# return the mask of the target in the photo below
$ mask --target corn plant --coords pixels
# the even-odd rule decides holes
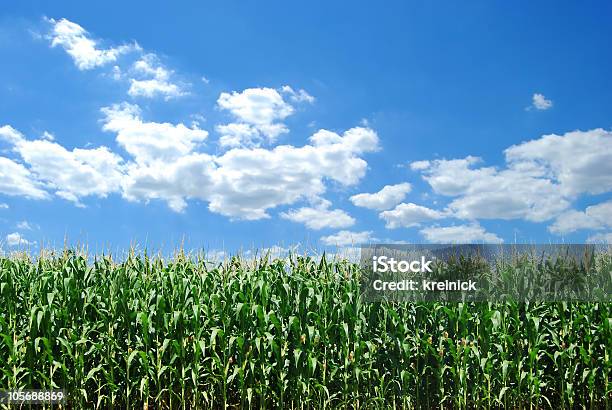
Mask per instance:
[[[418,408],[610,408],[612,404],[612,304],[605,302],[477,302],[463,303],[437,302],[410,303],[386,302],[365,303],[360,296],[360,268],[348,261],[292,255],[285,259],[233,257],[221,263],[210,262],[205,255],[186,255],[180,252],[170,259],[132,253],[119,262],[108,256],[88,256],[72,250],[32,258],[24,254],[0,258],[0,389],[64,389],[69,393],[68,405],[72,408]],[[610,273],[612,258],[606,253],[597,256],[597,268]]]

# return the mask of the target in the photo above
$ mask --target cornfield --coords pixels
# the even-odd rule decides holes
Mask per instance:
[[[207,262],[205,258],[178,253],[171,259],[132,254],[118,262],[107,256],[91,258],[70,250],[33,259],[25,255],[0,257],[0,389],[66,389],[69,408],[464,408],[612,408],[612,304],[589,302],[517,303],[513,302],[443,303],[366,303],[360,298],[359,267],[346,261],[292,255],[285,259],[233,257],[221,263]],[[611,254],[598,255],[599,269],[612,270]]]

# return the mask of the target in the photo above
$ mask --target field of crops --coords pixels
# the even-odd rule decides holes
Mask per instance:
[[[365,303],[359,297],[359,268],[348,262],[294,256],[284,260],[248,260],[235,258],[220,265],[180,254],[169,260],[131,255],[118,263],[107,257],[88,259],[71,251],[30,260],[27,256],[0,257],[0,388],[66,388],[72,408],[347,408],[464,408],[469,407],[612,408],[612,303],[577,302],[539,303]],[[598,255],[598,269],[611,270],[610,254]]]

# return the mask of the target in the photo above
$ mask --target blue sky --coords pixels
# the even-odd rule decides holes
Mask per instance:
[[[177,6],[159,2],[109,2],[100,5],[63,2],[25,2],[1,6],[0,19],[0,227],[5,248],[87,242],[93,249],[123,249],[135,242],[153,248],[172,248],[184,240],[189,248],[223,249],[258,248],[299,243],[306,247],[341,246],[362,242],[576,242],[609,240],[612,234],[612,57],[609,52],[611,4],[601,1],[582,7],[576,2],[474,2],[467,4],[428,2],[386,2],[384,7],[361,2],[311,2],[289,5],[285,2],[193,2]]]

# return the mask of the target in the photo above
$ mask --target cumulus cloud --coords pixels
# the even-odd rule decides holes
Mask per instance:
[[[22,185],[15,190],[14,196],[19,194],[33,198],[46,198],[48,189],[54,190],[56,195],[80,205],[79,198],[91,195],[104,197],[120,188],[122,159],[105,147],[101,147],[90,149],[82,149],[76,148],[70,151],[58,144],[47,139],[28,140],[19,132],[19,138],[15,138],[15,133],[7,141],[13,145],[13,150],[20,155],[23,161],[29,168],[5,158],[0,158],[3,162],[0,172],[7,171],[7,178],[1,178],[9,185]]]
[[[8,158],[0,156],[0,193],[11,196],[23,196],[30,199],[47,199],[49,196],[42,186],[35,178],[30,171],[21,164],[14,161]]]
[[[281,87],[281,91],[289,96],[290,100],[297,103],[306,102],[311,104],[315,102],[315,98],[303,89],[295,90],[291,87],[287,85]]]
[[[117,132],[117,141],[135,160],[128,162],[122,184],[123,196],[132,201],[159,199],[166,201],[175,212],[184,210],[188,199],[199,199],[208,202],[210,211],[234,218],[252,220],[270,217],[267,210],[280,205],[290,205],[301,199],[315,198],[326,192],[325,180],[332,180],[347,186],[355,184],[365,175],[367,164],[360,155],[378,149],[378,136],[371,129],[359,127],[350,129],[341,135],[328,131],[319,131],[310,138],[310,144],[300,147],[285,145],[277,146],[272,149],[236,147],[218,156],[197,152],[198,145],[206,136],[206,132],[198,129],[164,123],[154,123],[142,121],[138,107],[123,104],[105,109],[104,130]]]
[[[566,133],[562,135],[551,134],[542,136],[541,138],[514,145],[505,150],[506,159],[513,168],[538,169],[541,175],[559,183],[563,195],[574,196],[583,193],[597,194],[612,191],[612,132],[600,128],[587,131],[575,131]]]
[[[37,181],[34,175],[23,165],[7,157],[0,156],[0,193],[12,196],[22,196],[32,199],[45,199],[49,197],[41,183]],[[5,125],[0,128],[0,141],[4,141],[11,145],[15,145],[24,141],[24,136],[18,131],[9,125]],[[8,208],[8,205],[2,204],[1,208]]]
[[[278,120],[283,120],[294,112],[293,107],[285,102],[277,90],[270,88],[249,88],[241,92],[221,93],[217,101],[219,107],[230,112],[237,119],[246,123],[263,126],[267,126]]]
[[[381,212],[379,216],[382,219],[386,221],[386,228],[393,229],[403,227],[413,227],[418,226],[423,222],[445,218],[445,213],[412,203],[401,203],[391,210]]]
[[[23,134],[9,125],[5,125],[0,128],[0,140],[4,140],[4,141],[14,145],[22,141],[24,138]]]
[[[558,234],[570,233],[582,229],[603,229],[608,227],[612,228],[612,200],[599,204],[587,207],[584,212],[573,210],[564,213],[558,216],[554,223],[549,228],[550,232]]]
[[[547,110],[551,108],[552,108],[553,104],[552,100],[546,98],[543,94],[539,93],[534,93],[532,96],[532,105],[528,108],[534,108],[537,110]]]
[[[332,235],[320,237],[320,241],[325,245],[330,246],[346,246],[364,244],[377,240],[372,235],[372,231],[367,231],[355,232],[343,230]]]
[[[5,203],[0,203],[0,209],[8,209],[9,207],[9,205]]]
[[[87,31],[79,25],[64,18],[59,20],[47,19],[52,26],[51,31],[47,37],[50,41],[52,47],[60,46],[71,56],[78,69],[83,70],[87,70],[113,62],[117,61],[118,57],[129,52],[140,49],[137,44],[106,48],[98,48],[99,41],[92,39]]]
[[[429,168],[431,164],[430,161],[426,160],[423,160],[419,161],[415,161],[410,163],[410,169],[415,171],[422,170]]]
[[[450,212],[456,217],[466,219],[525,219],[538,222],[552,218],[567,208],[570,204],[562,195],[558,185],[546,177],[545,171],[538,164],[516,163],[505,169],[500,170],[494,167],[473,167],[482,160],[470,156],[462,159],[431,161],[428,167],[422,170],[425,179],[436,193],[447,196],[456,197],[449,205]]]
[[[52,27],[50,32],[47,36],[52,47],[60,46],[71,56],[76,66],[81,70],[88,70],[113,63],[113,66],[106,71],[105,76],[116,81],[127,81],[129,85],[128,94],[132,97],[139,97],[152,98],[160,96],[167,100],[187,95],[186,88],[188,84],[173,80],[174,72],[163,65],[157,55],[151,52],[146,52],[136,43],[123,45],[116,47],[103,48],[99,46],[100,41],[92,38],[88,32],[78,24],[65,19],[56,20],[48,19]],[[120,56],[131,52],[134,56],[129,59],[119,59]]]
[[[34,226],[27,221],[23,220],[25,221],[21,221],[16,224],[17,229],[22,230],[33,230],[34,228]]]
[[[377,210],[384,210],[389,209],[400,203],[411,190],[411,186],[408,182],[395,185],[386,185],[379,191],[375,193],[363,193],[354,195],[350,197],[351,202],[357,206]]]
[[[218,143],[224,148],[231,148],[243,146],[255,146],[259,144],[260,134],[256,127],[243,123],[228,123],[230,124],[217,125],[215,129],[221,136]]]
[[[121,169],[122,159],[105,147],[100,147],[92,149],[83,149],[75,148],[70,152],[60,145],[40,140],[38,141],[29,141],[19,146],[19,153],[39,179],[55,190],[55,194],[68,200],[78,202],[79,198],[90,195],[105,197],[110,193],[117,191],[122,176]]]
[[[503,239],[492,233],[486,232],[486,230],[477,223],[472,223],[472,224],[449,226],[445,227],[434,226],[421,229],[420,233],[428,242],[435,243],[502,243]]]
[[[166,100],[186,95],[187,93],[181,85],[171,81],[172,72],[161,64],[157,56],[153,53],[149,53],[144,55],[132,65],[132,72],[139,78],[131,78],[128,93],[131,97],[146,97],[151,98],[159,95],[164,97]]]
[[[592,235],[588,237],[586,242],[588,243],[603,244],[612,244],[612,232],[607,232],[609,233],[600,233]]]
[[[326,192],[326,181],[333,181],[345,186],[355,185],[365,174],[368,165],[361,155],[378,149],[378,136],[372,129],[360,127],[353,128],[340,135],[329,131],[321,130],[310,137],[310,143],[300,147],[285,145],[277,146],[272,149],[254,148],[236,148],[217,156],[196,151],[207,135],[206,131],[175,124],[144,121],[137,106],[123,104],[104,108],[103,129],[116,134],[116,141],[131,157],[125,160],[105,147],[67,150],[58,143],[42,139],[29,141],[16,131],[6,138],[28,167],[0,156],[0,192],[40,199],[48,197],[47,190],[54,190],[55,194],[81,205],[80,199],[89,195],[103,197],[115,191],[130,201],[164,200],[176,212],[184,211],[189,199],[206,201],[211,211],[231,218],[252,220],[270,217],[267,210],[282,205],[290,205],[300,200],[319,197]]]
[[[183,212],[187,205],[186,199],[195,199],[210,200],[215,190],[213,177],[216,167],[213,159],[210,155],[199,153],[192,153],[179,157],[169,163],[159,159],[143,163],[129,163],[122,185],[122,193],[125,198],[131,201],[140,201],[161,200],[166,201],[169,207],[176,212]]]
[[[20,233],[16,232],[15,232],[8,234],[5,239],[8,246],[21,246],[32,245],[36,243],[34,242],[29,241],[22,237]]]
[[[126,103],[103,108],[102,112],[105,116],[103,130],[116,133],[116,142],[132,155],[138,164],[149,164],[157,160],[161,160],[165,162],[171,162],[190,153],[207,138],[208,132],[195,127],[190,128],[181,123],[175,125],[170,123],[144,122],[141,117],[141,111],[138,106]]]
[[[258,219],[268,217],[266,210],[281,205],[291,204],[303,198],[314,198],[322,195],[326,189],[324,180],[332,180],[346,186],[355,185],[365,174],[368,164],[359,155],[378,149],[378,136],[372,129],[357,127],[345,132],[342,136],[328,131],[319,131],[310,138],[310,144],[299,147],[285,145],[277,146],[272,149],[254,148],[255,149],[239,148],[233,149],[214,159],[217,168],[214,174],[214,191],[210,196],[210,203],[209,207],[212,211],[233,217],[248,219]],[[330,139],[319,139],[321,133],[335,136]]]
[[[354,225],[355,219],[344,211],[339,209],[329,209],[331,206],[331,202],[323,199],[321,203],[314,207],[304,207],[287,211],[280,214],[282,218],[295,222],[304,224],[308,229],[319,230],[325,228],[345,228]]]
[[[612,133],[601,129],[587,131],[575,131],[560,135],[545,135],[540,138],[512,146],[505,150],[506,168],[479,166],[482,159],[471,156],[462,159],[421,161],[411,164],[411,168],[420,172],[436,193],[454,198],[448,208],[457,218],[472,219],[524,219],[536,222],[546,221],[557,216],[566,210],[577,196],[584,193],[597,194],[612,191]]]
[[[250,88],[239,92],[234,91],[230,93],[224,92],[220,94],[217,104],[220,109],[227,111],[235,118],[236,122],[217,126],[216,130],[221,134],[221,144],[225,146],[258,146],[263,141],[274,142],[280,135],[288,132],[288,128],[282,121],[295,112],[294,107],[285,101],[282,95],[274,88]]]

